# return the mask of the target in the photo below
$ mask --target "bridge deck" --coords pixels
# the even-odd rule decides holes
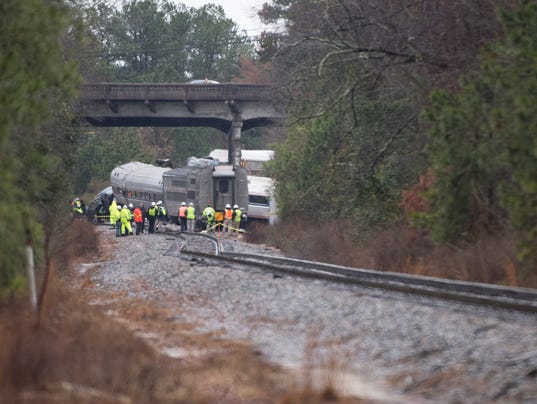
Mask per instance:
[[[275,100],[275,89],[269,85],[224,83],[220,84],[152,83],[91,83],[83,85],[80,99],[83,117],[93,126],[132,126],[155,126],[174,127],[187,126],[212,127],[228,133],[232,126],[232,122],[242,122],[242,131],[255,127],[275,125],[282,122],[283,115],[278,109]]]

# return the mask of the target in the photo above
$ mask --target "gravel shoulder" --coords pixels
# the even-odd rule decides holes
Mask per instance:
[[[325,282],[277,276],[247,267],[233,267],[180,255],[178,239],[161,235],[145,235],[116,238],[111,229],[98,227],[106,253],[101,261],[80,265],[77,272],[86,280],[85,291],[93,303],[103,306],[114,318],[132,324],[132,329],[167,355],[189,360],[214,354],[232,342],[250,349],[289,381],[289,375],[296,375],[292,383],[333,384],[342,394],[379,402],[463,402],[467,403],[498,402],[537,402],[537,317],[506,311],[498,311],[476,306],[457,304],[371,289],[329,284]],[[121,299],[142,302],[166,313],[159,321],[144,323],[130,319],[128,311],[117,307]],[[223,239],[224,248],[228,250],[273,254],[278,252],[266,247],[246,244],[235,238]],[[212,349],[207,337],[220,343]]]

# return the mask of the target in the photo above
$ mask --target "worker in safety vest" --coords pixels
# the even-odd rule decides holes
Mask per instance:
[[[140,203],[140,207],[139,208],[142,214],[142,218],[141,233],[142,234],[144,233],[145,221],[147,217],[147,212],[145,208],[144,203]]]
[[[78,198],[75,198],[72,204],[73,206],[73,213],[75,218],[81,218],[84,216],[85,210],[85,206],[81,200],[77,197]]]
[[[118,208],[116,200],[114,199],[110,205],[109,207],[110,217],[110,224],[112,228],[115,228],[116,226],[116,222],[117,218]]]
[[[187,227],[187,221],[186,216],[187,206],[185,202],[182,202],[180,207],[179,208],[178,213],[178,217],[179,223],[181,227],[181,231],[185,231]]]
[[[135,235],[139,235],[142,231],[143,227],[143,214],[140,208],[136,207],[133,212],[134,220],[136,227]]]
[[[194,232],[196,215],[194,206],[192,202],[190,202],[188,207],[186,211],[187,227],[187,231],[192,232]]]
[[[121,219],[121,213],[122,207],[121,205],[117,205],[117,209],[114,214],[114,220],[116,233],[116,237],[120,237],[121,235],[121,224],[122,226]]]
[[[132,228],[130,223],[131,217],[131,212],[128,207],[127,205],[124,205],[120,212],[121,228],[121,235],[123,236],[132,235]]]
[[[238,235],[241,222],[242,215],[242,211],[240,209],[238,205],[234,205],[233,208],[232,218],[234,234]]]
[[[156,202],[151,202],[151,206],[150,207],[147,211],[147,215],[149,224],[149,234],[153,234],[155,231],[155,224],[157,217],[158,213],[158,209],[155,203]]]
[[[211,228],[214,224],[215,215],[215,211],[210,204],[209,202],[207,206],[202,213],[202,218],[204,218],[207,224],[207,230],[211,230]]]
[[[233,211],[230,204],[226,204],[225,206],[224,213],[224,231],[229,232],[232,227]]]
[[[130,214],[130,220],[131,228],[133,228],[134,224],[134,207],[132,203],[130,203],[129,202],[128,207]]]
[[[165,207],[162,202],[162,201],[159,200],[156,205],[157,205],[158,211],[157,215],[160,220],[166,222],[167,222],[168,218],[167,215],[167,211]]]

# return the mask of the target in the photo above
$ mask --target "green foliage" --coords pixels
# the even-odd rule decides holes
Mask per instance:
[[[433,105],[426,113],[432,124],[430,150],[435,176],[435,183],[431,193],[432,211],[428,218],[433,234],[441,241],[458,241],[462,239],[478,237],[483,231],[490,233],[500,225],[503,231],[512,228],[522,233],[523,242],[521,246],[520,257],[530,267],[535,267],[537,256],[537,171],[537,107],[535,100],[537,85],[537,4],[533,2],[524,2],[516,12],[504,13],[506,40],[484,52],[481,74],[467,78],[458,93],[436,92],[433,97]]]
[[[520,257],[534,273],[537,261],[537,179],[537,104],[534,99],[537,92],[537,6],[535,2],[528,1],[515,13],[504,15],[507,37],[504,43],[489,54],[484,69],[494,82],[497,99],[493,111],[493,125],[504,140],[505,150],[505,162],[509,168],[510,178],[502,184],[501,190],[503,203],[510,215],[510,221],[513,228],[523,232],[523,241],[520,247]]]
[[[222,7],[208,4],[193,12],[192,19],[192,31],[189,38],[188,53],[189,63],[186,70],[194,76],[200,78],[207,77],[222,81],[227,81],[231,78],[239,75],[241,58],[246,55],[253,56],[253,47],[246,35],[238,33],[236,24],[230,19],[226,18]]]
[[[412,119],[412,111],[406,103],[395,101],[373,101],[364,99],[355,100],[354,111],[359,117],[356,121],[350,116],[351,112],[343,108],[310,121],[305,125],[296,126],[290,131],[288,139],[276,149],[277,159],[269,165],[269,173],[276,178],[279,209],[283,219],[294,217],[313,218],[317,220],[330,220],[342,218],[353,224],[354,232],[362,233],[397,219],[400,214],[399,202],[402,188],[413,179],[421,167],[413,151],[413,132],[409,123]]]
[[[79,82],[74,64],[65,61],[61,39],[70,22],[68,10],[59,1],[45,2],[38,0],[19,1],[15,0],[6,0],[0,3],[0,110],[0,194],[3,200],[0,209],[0,288],[5,292],[17,288],[24,273],[25,262],[24,247],[27,240],[33,240],[38,263],[43,255],[42,251],[44,232],[37,220],[43,220],[51,209],[50,202],[56,199],[64,177],[60,174],[65,172],[62,158],[55,149],[55,145],[64,144],[67,131],[60,129],[51,132],[50,124],[56,117],[49,111],[66,109],[57,100],[74,94]]]
[[[214,129],[206,128],[180,128],[172,130],[173,138],[173,143],[174,150],[171,156],[173,162],[177,165],[181,165],[185,164],[187,158],[194,156],[199,157],[207,156],[210,152],[212,150],[216,148],[227,148],[227,144],[226,142],[227,136],[222,132]]]
[[[504,214],[499,204],[497,191],[499,182],[505,177],[503,164],[500,158],[504,145],[490,126],[489,120],[491,105],[484,101],[492,96],[492,89],[486,81],[478,77],[465,81],[459,94],[451,94],[440,89],[432,94],[432,105],[427,111],[425,116],[432,124],[428,149],[435,178],[434,186],[428,196],[431,204],[431,213],[425,220],[431,228],[433,238],[442,242],[454,242],[460,240],[475,241],[480,237],[496,233],[503,222]]]
[[[97,179],[102,181],[109,182],[110,173],[115,166],[132,161],[138,161],[152,163],[150,155],[142,149],[141,142],[134,129],[123,130],[114,128],[108,132],[93,132],[85,136],[86,140],[81,148],[79,149],[74,167],[73,177],[75,192],[81,194],[86,191],[87,186],[92,179]]]
[[[145,82],[182,82],[192,78],[208,78],[222,81],[226,81],[239,74],[240,60],[244,55],[253,55],[253,47],[246,35],[238,33],[236,24],[230,19],[226,17],[221,7],[209,4],[198,9],[192,8],[188,9],[183,5],[164,0],[130,0],[123,3],[121,9],[108,6],[106,2],[100,2],[87,10],[92,34],[101,46],[99,68],[111,76],[109,80],[116,81]]]

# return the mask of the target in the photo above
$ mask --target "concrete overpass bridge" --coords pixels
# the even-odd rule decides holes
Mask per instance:
[[[241,135],[242,131],[257,127],[282,124],[285,116],[278,110],[273,87],[266,85],[240,84],[229,83],[223,84],[187,84],[165,83],[150,84],[144,83],[95,83],[83,85],[80,99],[83,117],[93,126],[110,127],[138,127],[142,126],[159,127],[211,127],[222,131],[228,135],[229,161],[240,164]]]

